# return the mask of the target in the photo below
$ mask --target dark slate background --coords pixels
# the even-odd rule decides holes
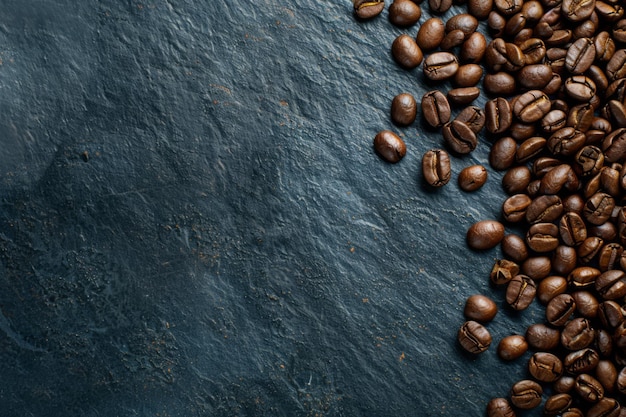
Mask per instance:
[[[465,247],[465,231],[474,221],[498,217],[502,200],[501,173],[490,170],[487,186],[474,193],[463,193],[455,182],[462,167],[487,161],[488,143],[484,137],[473,155],[452,159],[454,175],[447,187],[434,191],[422,186],[420,158],[427,149],[442,146],[440,134],[422,130],[420,122],[403,130],[392,125],[387,112],[393,95],[407,91],[419,97],[434,86],[425,84],[419,70],[400,70],[389,55],[391,41],[401,33],[416,34],[417,28],[397,29],[388,22],[387,11],[370,22],[355,21],[351,1],[258,0],[202,1],[183,0],[1,0],[0,23],[0,416],[435,416],[482,415],[488,399],[506,394],[511,384],[526,374],[524,362],[504,363],[496,357],[495,344],[505,335],[522,332],[529,323],[543,320],[538,305],[518,315],[504,309],[502,291],[489,286],[488,274],[499,249],[476,254]],[[495,297],[502,309],[489,326],[495,345],[478,359],[462,354],[455,340],[465,299],[476,292]],[[397,166],[385,163],[372,152],[373,136],[389,127],[406,139],[408,154]]]

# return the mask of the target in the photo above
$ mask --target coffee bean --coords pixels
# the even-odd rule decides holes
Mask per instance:
[[[624,248],[618,243],[609,243],[604,246],[601,250],[599,255],[598,264],[600,271],[605,272],[609,270],[616,269],[619,265],[620,259],[624,252]],[[612,224],[607,222],[606,224]]]
[[[477,322],[472,320],[468,320],[460,328],[458,332],[457,338],[461,346],[468,352],[475,354],[479,354],[487,350],[492,342],[492,338],[488,330],[484,326]]]
[[[471,64],[460,65],[456,73],[453,78],[454,84],[460,87],[472,87],[477,85],[480,81],[483,75],[483,70],[481,66],[477,64],[469,63]]]
[[[578,175],[582,177],[590,177],[599,173],[603,165],[604,167],[604,153],[598,147],[589,145],[581,148],[576,154],[574,159],[575,163],[574,168]]]
[[[602,149],[606,161],[610,163],[617,162],[624,162],[626,154],[626,128],[619,128],[606,136],[602,143]]]
[[[515,310],[520,311],[528,308],[534,299],[536,294],[536,285],[532,279],[528,276],[519,274],[514,277],[507,285],[506,294],[505,298],[509,306]]]
[[[524,194],[516,194],[511,196],[504,201],[502,205],[502,215],[505,220],[509,222],[514,223],[520,222],[526,218],[528,208],[529,208],[532,203],[532,199],[528,195]]]
[[[539,351],[548,351],[557,347],[560,342],[560,332],[559,330],[541,323],[537,323],[528,327],[526,331],[525,338],[528,343],[530,348]]]
[[[468,36],[463,43],[460,53],[460,61],[464,63],[469,63],[476,64],[480,63],[482,59],[485,54],[487,47],[487,42],[483,34],[479,32],[474,32]]]
[[[545,313],[547,321],[554,326],[561,327],[567,322],[576,309],[576,305],[572,296],[568,294],[560,294],[552,299],[547,305]]]
[[[392,24],[401,27],[409,27],[417,23],[422,14],[420,6],[412,1],[396,0],[389,6],[389,19]]]
[[[548,352],[535,352],[528,361],[528,370],[532,377],[541,382],[554,382],[563,374],[563,365],[561,360],[555,355]]]
[[[572,396],[566,393],[556,394],[549,397],[546,401],[544,405],[544,415],[549,416],[555,416],[560,415],[568,410],[572,404],[573,401]]]
[[[483,220],[473,224],[468,230],[466,236],[469,247],[475,250],[484,250],[493,248],[500,243],[504,236],[505,228],[500,222],[493,220]]]
[[[492,167],[497,170],[504,170],[509,168],[516,162],[517,148],[517,144],[515,140],[510,137],[504,137],[497,140],[492,146],[489,155],[489,162]]]
[[[448,154],[444,150],[438,149],[434,149],[426,152],[422,159],[422,170],[423,176],[427,184],[434,187],[439,187],[443,186],[449,182],[451,174],[450,161]]]
[[[423,51],[430,51],[439,47],[445,36],[445,23],[439,18],[435,17],[431,17],[422,24],[417,33],[416,38],[417,43]]]
[[[567,164],[561,164],[548,170],[541,180],[541,184],[539,190],[539,194],[557,194],[564,190],[572,192],[576,191],[579,186],[579,180],[571,166]]]
[[[511,16],[518,12],[522,10],[523,4],[523,0],[494,0],[494,5],[496,10],[500,13],[505,16]]]
[[[601,274],[595,281],[595,290],[606,300],[614,300],[622,298],[626,295],[626,272],[619,270],[610,270]]]
[[[587,412],[586,417],[618,417],[623,415],[622,408],[620,404],[617,400],[608,397],[604,397],[598,401],[595,405],[591,406]]]
[[[383,11],[384,7],[384,0],[353,0],[354,12],[357,17],[361,19],[369,19],[374,17],[378,15]]]
[[[541,90],[551,81],[553,72],[549,65],[542,64],[525,65],[518,73],[518,79],[521,87],[531,90]]]
[[[525,339],[523,335],[511,335],[503,338],[499,343],[497,349],[497,353],[500,358],[507,361],[511,361],[516,359],[524,355],[528,349],[528,344]]]
[[[604,397],[604,389],[600,382],[589,374],[582,373],[576,377],[575,389],[579,396],[584,400],[594,403],[598,401]]]
[[[477,294],[469,297],[466,301],[464,309],[464,314],[467,319],[482,322],[487,322],[493,320],[497,313],[498,309],[496,304],[493,300],[486,296]]]
[[[515,414],[511,406],[506,398],[492,398],[488,403],[486,410],[487,417],[515,417]]]
[[[405,34],[401,34],[393,41],[391,50],[394,60],[402,67],[406,69],[411,69],[415,68],[421,64],[423,60],[423,53],[413,38]]]
[[[461,121],[453,120],[452,122],[446,123],[443,127],[442,131],[444,139],[444,142],[449,149],[455,153],[460,154],[467,154],[473,151],[477,145],[477,141],[476,134],[472,131],[468,125]]]
[[[579,262],[582,264],[587,264],[591,262],[596,256],[600,250],[603,244],[603,240],[597,237],[588,237],[578,246],[577,251]]]
[[[515,92],[516,86],[515,78],[510,74],[506,72],[499,72],[492,74],[486,74],[483,80],[483,84],[485,91],[489,94],[496,96],[507,96],[511,95]]]
[[[541,121],[541,126],[543,130],[547,133],[553,133],[558,130],[566,126],[567,119],[567,115],[564,111],[560,110],[553,109],[544,116]]]
[[[606,393],[615,393],[617,389],[616,386],[617,384],[618,372],[613,362],[610,360],[603,359],[605,360],[599,360],[597,365],[594,371],[595,377],[602,385]]]
[[[581,75],[574,75],[569,77],[565,80],[564,87],[566,94],[573,99],[582,102],[588,102],[592,99],[596,92],[596,86],[594,82],[588,77]]]
[[[448,52],[434,52],[425,59],[423,66],[424,75],[429,79],[435,81],[440,81],[448,79],[454,76],[459,66],[456,56]]]
[[[528,257],[528,250],[525,243],[524,239],[518,236],[513,234],[509,234],[504,237],[501,243],[502,251],[505,256],[509,259],[516,262],[524,262]]]
[[[463,122],[476,134],[477,134],[481,131],[485,124],[485,114],[483,110],[479,107],[475,106],[469,106],[462,109],[459,113],[455,118],[455,120]]]
[[[425,94],[422,99],[421,104],[422,113],[427,123],[433,127],[440,127],[449,122],[451,114],[451,111],[449,103],[445,95],[440,90],[433,90]]]
[[[569,46],[565,60],[565,67],[571,74],[582,74],[589,69],[595,60],[596,50],[592,39],[584,37],[577,40]]]
[[[599,307],[599,303],[595,296],[591,292],[582,290],[584,291],[576,291],[571,294],[574,299],[576,303],[576,309],[578,314],[584,318],[593,319],[597,317]],[[594,336],[595,338],[595,331]]]
[[[513,114],[511,107],[508,101],[500,96],[496,98],[488,101],[485,105],[485,126],[488,131],[493,134],[502,133],[511,126]]]
[[[534,223],[528,230],[526,239],[529,248],[538,253],[552,252],[559,244],[559,231],[557,226],[552,223]]]
[[[583,242],[587,237],[587,230],[586,225],[582,217],[577,212],[566,212],[561,218],[559,222],[559,231],[562,242],[566,245],[573,246],[577,246],[583,243]]]
[[[533,256],[526,259],[521,265],[520,272],[525,275],[527,275],[535,281],[539,281],[549,276],[552,268],[552,264],[550,258],[546,256]]]
[[[564,276],[568,276],[577,266],[577,254],[575,248],[569,246],[563,245],[559,245],[555,250],[552,256],[551,266],[552,266],[553,273],[559,274]]]
[[[480,89],[476,87],[466,87],[462,88],[455,88],[448,91],[447,96],[450,103],[454,105],[460,106],[469,104],[479,97],[480,93]]]
[[[608,62],[614,54],[616,49],[614,41],[610,34],[606,31],[602,31],[595,36],[594,41],[594,46],[596,50],[596,59],[601,62]]]
[[[391,106],[391,120],[398,125],[405,126],[412,124],[416,118],[417,110],[417,104],[414,97],[408,93],[403,93],[394,97]]]
[[[502,185],[505,192],[510,195],[521,193],[526,189],[531,180],[532,174],[529,168],[525,166],[517,166],[519,167],[514,167],[508,170],[502,178]],[[491,152],[490,154],[490,165],[491,163]]]
[[[546,146],[547,142],[546,138],[535,136],[537,137],[532,137],[526,140],[520,144],[516,152],[516,161],[519,163],[523,163],[535,157],[543,151]]]
[[[390,163],[398,163],[406,154],[406,146],[403,140],[393,132],[388,130],[383,130],[376,135],[374,139],[374,148],[380,157]]]
[[[567,375],[564,375],[552,384],[553,390],[558,393],[569,393],[573,391],[575,383],[575,379],[571,376]],[[585,417],[581,412],[580,417]]]
[[[576,131],[584,132],[588,131],[590,127],[593,120],[594,115],[594,111],[593,107],[589,104],[580,104],[582,105],[573,106],[570,110],[567,117],[567,127],[572,127]],[[584,143],[587,144],[587,141]]]
[[[482,187],[485,183],[487,179],[488,175],[487,171],[484,166],[480,165],[473,165],[465,168],[459,173],[458,180],[459,187],[464,191],[470,192],[477,190]]]
[[[525,215],[526,221],[530,224],[545,222],[552,222],[559,218],[563,212],[563,207],[561,198],[556,195],[542,195],[532,200],[527,209]]]
[[[465,35],[462,30],[458,29],[447,33],[446,34],[440,45],[440,49],[443,51],[451,51],[455,48],[459,46],[463,43],[465,39]]]
[[[514,406],[524,410],[535,408],[541,403],[543,391],[542,387],[537,382],[530,380],[521,380],[512,386],[510,394],[511,401]]]
[[[568,288],[567,280],[563,277],[559,276],[550,276],[540,281],[537,287],[537,297],[541,303],[546,304],[553,298],[557,295],[561,294],[566,292]]]
[[[493,10],[489,12],[487,20],[488,27],[491,35],[495,38],[502,36],[506,25],[506,21],[505,17],[500,14],[497,11]]]
[[[539,64],[543,63],[545,56],[546,58],[547,49],[543,40],[535,37],[526,40],[522,42],[519,46],[523,53],[524,53],[526,66],[527,65]],[[552,72],[551,67],[549,72]]]
[[[595,335],[595,331],[590,322],[587,318],[578,317],[571,320],[566,324],[561,332],[561,342],[562,346],[571,351],[584,349],[590,346],[594,340]]]
[[[446,12],[451,8],[452,4],[452,0],[428,0],[429,7],[431,12],[438,14],[442,14]]]
[[[586,201],[583,213],[585,220],[590,223],[595,225],[599,225],[607,221],[611,215],[615,205],[615,201],[610,195],[601,192],[597,192]]]
[[[606,68],[606,74],[610,82],[626,77],[626,49],[620,49],[615,52],[611,58],[607,63]]]
[[[570,156],[574,155],[585,146],[586,141],[586,137],[583,132],[577,130],[572,127],[565,127],[558,130],[551,135],[546,144],[549,151],[556,156]]]
[[[580,266],[571,271],[571,272],[568,276],[568,282],[572,288],[580,289],[585,288],[589,288],[595,285],[595,281],[602,272],[596,268],[587,266]]]
[[[577,375],[593,371],[597,365],[600,359],[598,354],[594,349],[587,348],[572,352],[566,355],[563,360],[563,364],[566,371],[570,374]],[[574,387],[576,389],[576,381]]]

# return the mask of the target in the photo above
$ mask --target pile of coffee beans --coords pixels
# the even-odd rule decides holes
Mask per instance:
[[[394,0],[389,7],[389,21],[406,30],[418,25],[414,33],[399,35],[391,45],[391,55],[403,69],[421,68],[429,86],[439,86],[422,95],[420,103],[405,91],[392,100],[391,119],[399,127],[413,124],[419,108],[425,128],[441,131],[441,147],[425,152],[422,159],[423,180],[432,187],[446,186],[452,175],[451,159],[471,153],[483,137],[490,145],[489,163],[492,169],[505,172],[501,184],[508,197],[502,204],[500,220],[483,219],[467,230],[467,245],[474,250],[487,250],[500,245],[503,257],[495,262],[488,280],[502,291],[508,309],[523,311],[536,301],[545,307],[545,319],[528,327],[524,335],[510,335],[497,342],[497,356],[506,361],[516,360],[530,350],[532,355],[525,365],[529,376],[486,404],[487,417],[515,416],[518,411],[541,407],[545,416],[626,416],[626,21],[624,0],[455,0],[455,4],[468,10],[445,21],[438,17],[422,18],[421,0]],[[496,302],[483,295],[470,295],[463,311],[466,320],[458,330],[458,344],[476,356],[488,350],[493,341],[487,325],[497,314]],[[373,147],[384,160],[397,164],[407,149],[400,137],[389,130],[377,134]],[[487,168],[475,165],[460,170],[459,187],[467,192],[479,189],[487,179]],[[374,18],[385,10],[384,0],[354,0],[354,11],[359,20]],[[452,0],[427,0],[430,16],[441,16],[452,7]],[[483,107],[472,104],[482,94],[487,100]],[[516,233],[507,233],[505,225]]]

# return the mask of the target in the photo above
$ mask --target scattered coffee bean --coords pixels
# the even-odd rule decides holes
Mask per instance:
[[[487,179],[488,174],[486,168],[481,165],[473,165],[463,169],[459,174],[458,179],[459,187],[463,190],[468,192],[475,191],[482,187],[485,183]]]
[[[483,220],[473,224],[467,231],[467,241],[470,248],[477,250],[484,250],[492,248],[499,244],[503,238],[505,230],[503,225],[499,222],[494,220]]]
[[[417,113],[417,104],[415,99],[410,93],[403,93],[394,97],[391,106],[391,118],[393,122],[399,125],[404,126],[410,125],[415,121]]]
[[[423,176],[427,184],[434,187],[439,187],[443,186],[449,182],[451,175],[450,160],[448,154],[444,150],[434,149],[435,150],[430,150],[425,153],[422,159],[422,170]]]

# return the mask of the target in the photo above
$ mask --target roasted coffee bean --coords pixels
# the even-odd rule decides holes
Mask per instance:
[[[417,113],[417,104],[414,97],[408,93],[403,93],[394,97],[391,106],[391,118],[393,122],[399,125],[404,126],[412,124],[415,120]]]
[[[487,25],[489,29],[491,36],[495,38],[503,35],[506,24],[506,19],[500,14],[496,11],[490,11],[487,18]]]
[[[540,281],[537,287],[537,297],[541,303],[546,304],[553,298],[557,295],[565,293],[568,289],[568,285],[567,281],[564,277],[558,276],[550,276]]]
[[[568,276],[576,268],[577,264],[577,254],[575,248],[568,246],[564,245],[560,245],[556,248],[552,258],[552,262],[551,262],[554,273],[563,275],[564,276]]]
[[[506,398],[492,398],[488,403],[486,409],[486,413],[487,417],[515,417],[515,413],[512,408],[510,404]],[[471,5],[471,0],[469,0]]]
[[[520,311],[526,309],[531,304],[535,297],[536,293],[536,284],[529,276],[519,274],[515,276],[508,284],[505,298],[510,307],[511,307],[515,310]]]
[[[439,18],[435,17],[431,17],[422,24],[417,32],[416,39],[418,46],[424,51],[430,51],[439,47],[445,36],[445,23]]]
[[[574,156],[579,150],[585,146],[586,138],[583,132],[577,130],[572,127],[564,127],[553,133],[548,140],[546,145],[548,149],[553,155],[560,156]]]
[[[479,32],[474,32],[465,39],[462,46],[459,57],[462,63],[467,63],[476,64],[480,63],[484,56],[486,51],[487,46],[487,42],[483,34]]]
[[[543,279],[550,275],[552,265],[549,257],[545,256],[533,256],[528,258],[521,264],[520,271],[522,274],[527,275],[536,281]]]
[[[588,374],[584,373],[577,376],[576,379],[575,389],[579,396],[584,400],[595,403],[604,397],[604,389],[601,383],[596,379]]]
[[[508,101],[501,97],[499,97],[488,101],[485,105],[485,126],[488,131],[495,134],[503,132],[511,126],[513,114],[511,107]]]
[[[465,13],[455,15],[448,20],[445,25],[446,32],[450,32],[454,30],[460,30],[468,37],[475,32],[478,26],[478,21],[475,17],[470,14]]]
[[[513,37],[517,40],[521,33],[522,35],[527,25],[527,18],[522,12],[518,12],[509,18],[505,27],[504,32],[505,36]],[[532,29],[527,28],[528,35],[523,35],[526,39],[532,37]]]
[[[398,135],[391,131],[387,130],[383,130],[376,135],[374,139],[374,148],[380,157],[390,163],[398,163],[406,154],[406,146],[403,140]]]
[[[500,13],[505,16],[511,16],[518,12],[522,10],[523,4],[523,0],[494,0],[494,5],[496,10]]]
[[[574,312],[576,308],[575,302],[572,296],[568,294],[560,294],[552,299],[547,305],[545,313],[548,323],[560,327],[566,323]]]
[[[504,137],[497,140],[491,147],[489,155],[489,162],[492,167],[497,170],[505,170],[511,167],[516,162],[517,146],[516,141],[510,137]]]
[[[606,360],[599,360],[594,373],[595,378],[601,383],[606,393],[612,393],[616,392],[616,388],[618,375],[618,372],[613,362],[605,359]]]
[[[424,179],[430,186],[437,187],[443,186],[449,182],[451,175],[451,171],[449,155],[444,150],[438,149],[434,149],[426,152],[422,159],[422,171]]]
[[[453,78],[453,83],[459,87],[472,87],[477,85],[480,81],[483,75],[483,70],[481,66],[473,63],[468,63],[470,64],[460,65],[456,73]]]
[[[575,379],[571,376],[567,375],[564,375],[554,382],[552,386],[553,390],[558,393],[568,393],[573,391],[575,383]]]
[[[455,48],[459,46],[464,42],[465,38],[465,34],[461,30],[457,29],[447,33],[446,34],[440,45],[441,50],[446,51],[451,51]]]
[[[541,121],[541,126],[543,130],[547,133],[553,133],[562,128],[566,126],[567,119],[567,115],[564,111],[560,110],[553,109],[544,116]]]
[[[585,200],[578,194],[572,194],[563,199],[562,202],[564,207],[564,211],[567,212],[571,211],[572,212],[576,212],[577,214],[581,214],[584,208]]]
[[[423,54],[416,42],[411,36],[405,34],[401,34],[392,42],[391,52],[394,59],[400,66],[406,69],[412,69],[417,67],[423,62]]]
[[[563,212],[563,207],[561,198],[556,195],[544,195],[534,198],[526,210],[526,219],[529,224],[544,222],[552,222],[559,218]]]
[[[532,199],[528,195],[524,194],[517,194],[508,198],[503,202],[502,209],[502,215],[506,221],[514,223],[522,221],[526,218],[526,214],[528,209],[532,203]]]
[[[543,176],[539,190],[539,194],[557,194],[564,190],[572,192],[577,190],[579,186],[579,180],[571,166],[567,164],[561,164],[551,169]]]
[[[588,266],[581,266],[574,269],[568,276],[568,282],[572,288],[580,289],[593,287],[595,284],[595,280],[601,275],[601,271],[596,268]]]
[[[463,169],[459,174],[458,179],[458,183],[460,188],[464,191],[470,192],[477,190],[482,187],[485,183],[487,179],[488,175],[487,171],[485,167],[481,165],[473,165]]]
[[[618,374],[617,383],[617,387],[618,391],[622,394],[626,394],[626,367],[623,367]]]
[[[525,166],[517,166],[519,167],[514,167],[508,170],[502,178],[502,184],[503,188],[507,194],[511,195],[520,193],[524,191],[527,187],[531,180],[532,175],[530,169]],[[492,153],[490,153],[490,163],[493,167],[491,156]]]
[[[610,82],[626,77],[626,49],[620,49],[615,52],[611,58],[607,63],[605,72]]]
[[[424,61],[423,67],[424,75],[429,79],[435,81],[440,81],[448,79],[454,76],[459,66],[456,56],[451,53],[442,51],[438,52],[435,52],[429,55]]]
[[[491,299],[483,295],[476,294],[469,297],[466,301],[464,309],[464,314],[467,319],[482,322],[487,322],[493,320],[498,310],[496,303]]]
[[[578,175],[582,177],[590,177],[599,173],[604,163],[604,154],[597,146],[588,145],[581,148],[575,155],[575,163],[574,168]]]
[[[580,104],[582,105],[573,106],[570,110],[567,116],[567,126],[573,128],[578,131],[584,132],[588,131],[591,125],[594,116],[594,111],[593,107],[589,104]]]
[[[525,65],[518,73],[519,82],[521,87],[531,90],[537,90],[542,89],[549,83],[552,78],[552,70],[548,65],[542,64]]]
[[[452,4],[452,0],[428,0],[429,8],[431,12],[439,14],[442,14],[446,12],[451,8]]]
[[[557,347],[560,342],[560,332],[559,330],[541,323],[537,323],[528,327],[526,331],[525,338],[528,343],[530,348],[540,351],[548,351]]]
[[[574,299],[576,303],[576,309],[579,315],[584,318],[591,319],[596,318],[598,314],[599,303],[595,296],[591,292],[582,290],[584,291],[576,291],[571,294]]]
[[[543,16],[544,12],[544,8],[540,1],[536,0],[528,0],[524,1],[522,7],[520,11],[525,17],[526,15],[527,22],[531,23],[535,23]]]
[[[378,15],[383,11],[384,7],[384,0],[354,0],[353,3],[354,8],[354,12],[357,17],[361,19],[369,19],[374,17]]]
[[[501,71],[493,74],[486,74],[483,80],[483,86],[486,93],[496,96],[507,96],[511,95],[515,93],[516,85],[515,78],[510,74],[506,72]]]
[[[626,295],[626,272],[619,270],[608,270],[600,275],[595,281],[595,290],[606,300],[614,300],[622,298]]]
[[[588,347],[594,342],[595,332],[588,319],[579,317],[571,320],[566,324],[561,332],[561,342],[562,346],[569,350],[580,350]]]
[[[449,122],[451,115],[451,111],[449,103],[445,95],[440,90],[433,90],[426,93],[422,96],[421,107],[423,116],[427,123],[433,127],[440,127]]]
[[[519,265],[511,260],[503,259],[499,259],[495,262],[490,275],[490,279],[493,284],[498,285],[502,285],[507,284],[511,281],[514,276],[518,275],[519,271]]]
[[[472,131],[468,125],[461,121],[453,120],[452,122],[446,123],[443,127],[442,131],[444,139],[444,142],[450,150],[457,154],[467,154],[473,151],[477,145],[477,139],[476,134]]]
[[[547,142],[545,138],[536,136],[528,139],[521,143],[518,148],[516,154],[516,161],[519,163],[523,163],[535,157],[539,154],[545,149]]]
[[[599,318],[604,327],[610,329],[614,329],[618,327],[624,320],[624,311],[620,305],[617,302],[610,300],[604,301],[599,304],[598,315]]]
[[[531,38],[524,41],[519,46],[525,56],[525,61],[527,65],[539,64],[543,62],[546,55],[547,50],[545,44],[542,39],[536,38]]]
[[[608,134],[602,143],[602,148],[606,161],[610,163],[619,162],[624,162],[626,154],[626,128],[620,128]]]
[[[487,350],[492,342],[492,338],[488,330],[484,326],[477,322],[472,320],[468,320],[459,329],[457,338],[461,346],[467,351],[474,354],[478,354]]]
[[[582,74],[589,69],[595,60],[596,50],[592,39],[588,38],[579,38],[569,46],[565,60],[565,67],[571,74]]]
[[[564,80],[564,88],[567,95],[573,99],[582,102],[590,102],[596,93],[596,85],[590,78],[582,75],[573,75]]]
[[[603,240],[597,237],[587,237],[577,249],[577,253],[579,261],[583,264],[587,264],[591,262],[595,257],[600,250],[603,244]]]
[[[549,172],[554,168],[560,165],[562,165],[562,161],[556,158],[552,157],[539,157],[533,161],[532,166],[532,171],[536,178],[541,179]]]
[[[597,93],[603,94],[607,89],[609,85],[609,81],[604,72],[604,70],[596,65],[591,65],[585,74],[595,83]]]
[[[600,271],[605,272],[609,270],[616,269],[619,265],[620,259],[625,249],[618,243],[610,243],[603,246],[599,254],[598,265]]]
[[[551,395],[546,401],[544,405],[544,415],[549,416],[555,416],[560,415],[568,410],[572,404],[572,396],[566,393]]]
[[[501,243],[501,248],[503,253],[509,260],[520,263],[525,261],[528,257],[528,250],[525,243],[524,239],[518,236],[513,234],[509,234],[504,237]],[[517,274],[516,272],[513,276]]]
[[[537,382],[530,380],[521,380],[513,385],[510,392],[511,401],[514,406],[524,410],[535,408],[541,403],[543,391],[542,387]]]
[[[598,192],[594,194],[586,201],[583,213],[585,220],[590,223],[595,225],[599,225],[607,221],[610,217],[615,206],[615,200],[609,195],[602,192]]]
[[[623,103],[617,100],[610,100],[604,108],[604,113],[606,114],[606,118],[610,120],[615,127],[620,128],[626,127],[626,109]]]
[[[542,91],[536,90],[531,90],[519,96],[515,101],[512,109],[515,116],[524,123],[532,123],[537,121],[544,117],[551,109],[551,102],[547,95],[545,95]]]
[[[552,252],[559,244],[559,229],[554,223],[536,223],[531,225],[528,230],[526,239],[529,248],[538,253]]]
[[[563,364],[566,371],[570,374],[576,375],[594,371],[600,359],[598,353],[594,349],[586,348],[572,352],[566,355],[563,360]]]
[[[559,230],[561,238],[564,244],[571,246],[579,246],[587,237],[587,231],[585,223],[582,217],[578,214],[574,212],[566,212],[561,218],[559,224]]]
[[[611,357],[613,351],[613,347],[612,338],[608,331],[604,329],[597,329],[596,334],[594,345],[595,349],[601,356],[606,358]]]
[[[626,19],[622,19],[617,21],[613,27],[612,32],[613,38],[618,42],[622,43],[626,43]],[[618,19],[624,16],[624,7],[616,5],[610,5],[611,10],[605,10],[605,13],[598,13],[603,15],[606,20],[614,21],[616,18]],[[606,3],[600,2],[596,4],[606,5]]]
[[[454,119],[463,122],[470,127],[474,133],[478,134],[481,131],[485,124],[485,114],[483,110],[479,107],[475,106],[469,106],[460,111],[459,113]]]
[[[587,412],[586,417],[618,417],[623,415],[622,408],[619,402],[612,398],[604,397],[595,404],[589,408]]]
[[[513,139],[519,142],[526,140],[536,135],[537,131],[536,124],[534,123],[524,123],[517,120],[514,120],[509,129],[510,134]]]
[[[450,103],[454,105],[460,106],[469,104],[479,97],[480,93],[480,89],[476,87],[465,87],[461,88],[455,88],[448,91],[447,96]]]
[[[395,25],[401,27],[408,27],[417,23],[421,16],[422,12],[420,6],[412,1],[396,0],[389,6],[388,14],[390,22]]]
[[[608,62],[614,54],[616,49],[614,41],[610,34],[606,31],[602,31],[597,34],[594,38],[594,46],[596,50],[596,59],[601,62]]]
[[[524,355],[528,349],[528,344],[525,339],[523,335],[511,335],[503,338],[499,343],[497,349],[497,354],[501,359],[509,361],[514,360]]]
[[[535,352],[528,361],[528,370],[532,377],[541,382],[548,382],[548,383],[556,381],[563,373],[563,363],[556,355],[546,352]]]
[[[503,225],[499,222],[494,220],[483,220],[473,224],[468,230],[466,237],[469,248],[477,250],[484,250],[492,248],[499,244],[503,238],[505,230]]]

